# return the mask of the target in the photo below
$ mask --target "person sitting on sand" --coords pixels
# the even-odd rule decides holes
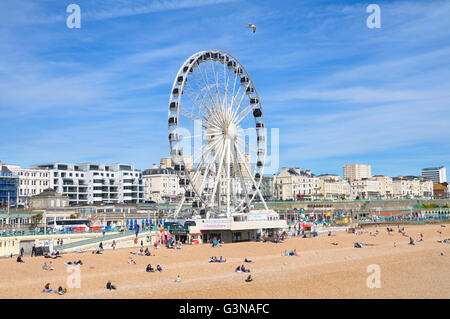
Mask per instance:
[[[47,263],[45,262],[42,267],[43,270],[47,270],[48,268]]]
[[[44,287],[43,292],[49,293],[53,293],[55,291],[52,289],[50,289],[50,283],[47,283]]]
[[[250,272],[250,270],[245,268],[245,267],[243,264],[240,269],[242,272]]]
[[[156,268],[157,271],[162,272],[162,267],[159,263]]]
[[[62,287],[63,286],[59,286],[58,289],[57,293],[60,295],[62,295],[66,293],[67,291],[67,289]]]
[[[177,277],[175,281],[176,282],[181,282],[181,279],[179,275],[177,275]]]
[[[241,272],[241,268],[242,267],[238,266],[237,267],[235,270],[235,272]]]
[[[106,285],[106,289],[111,290],[116,290],[116,286],[111,283],[111,281],[108,281]]]
[[[20,263],[24,263],[24,261],[23,261],[21,256],[20,255],[18,256],[16,261]]]
[[[223,256],[220,256],[220,259],[216,260],[221,263],[226,262],[226,260],[221,257]]]
[[[136,264],[135,260],[134,260],[130,257],[129,256],[128,263],[129,264]]]
[[[250,274],[245,281],[247,282],[251,282],[252,280],[252,278]]]
[[[50,261],[47,267],[48,270],[53,271],[54,269],[52,265],[52,261],[51,263]]]
[[[244,262],[248,263],[252,263],[252,260],[250,260],[246,258],[245,257]]]
[[[409,245],[410,244],[411,245],[415,245],[413,238],[410,236],[409,240],[410,239]]]
[[[146,272],[154,272],[154,268],[152,268],[151,264],[148,264],[146,268]]]

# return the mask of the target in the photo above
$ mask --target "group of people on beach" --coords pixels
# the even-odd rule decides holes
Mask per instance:
[[[130,254],[132,254],[142,256],[152,256],[152,255],[149,249],[148,248],[147,246],[145,250],[145,252],[142,247],[141,247],[139,251],[140,252],[130,252]]]
[[[219,259],[215,256],[212,257],[210,257],[209,262],[210,263],[212,263],[217,262],[222,263],[226,262],[226,259],[223,259],[221,255]]]
[[[63,286],[59,286],[57,290],[51,289],[50,287],[50,283],[47,283],[44,287],[43,292],[48,293],[55,293],[59,295],[64,295],[67,291],[67,289],[62,287]]]
[[[244,265],[240,265],[242,266],[237,266],[237,269],[236,267],[235,272],[250,272],[250,269],[245,267]]]
[[[162,270],[163,270],[161,265],[159,263],[156,267],[156,271],[151,265],[152,264],[148,264],[146,268],[146,272],[153,272],[157,271],[162,272]]]

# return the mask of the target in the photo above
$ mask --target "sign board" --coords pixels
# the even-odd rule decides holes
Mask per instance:
[[[262,221],[267,220],[267,214],[248,214],[247,216],[247,220],[250,221]]]
[[[206,220],[202,220],[196,223],[201,230],[222,230],[229,229],[231,228],[231,224],[230,219],[208,219]]]

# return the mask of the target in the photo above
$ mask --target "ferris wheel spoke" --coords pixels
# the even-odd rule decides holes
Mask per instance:
[[[218,75],[216,71],[215,63],[211,63],[211,68],[213,72],[215,82],[216,92],[217,104],[219,105],[223,105],[222,100],[221,101],[219,90]]]
[[[232,120],[234,121],[239,110],[243,100],[246,95],[245,92],[249,86],[249,83],[245,88],[245,89],[238,104],[237,105],[235,110],[232,116]]]
[[[253,106],[251,104],[246,107],[246,108],[242,110],[236,118],[235,123],[238,124],[246,117],[253,108]]]
[[[247,191],[247,184],[243,176],[242,169],[241,171],[241,166],[238,160],[237,155],[237,145],[235,144],[233,149],[234,151],[235,162],[239,164],[237,164],[237,169],[239,174],[240,182],[241,180],[243,191],[244,189],[245,202],[246,202],[248,207],[250,208],[250,199],[249,195]],[[244,202],[242,202],[237,208],[237,210],[242,206]]]
[[[217,189],[218,182],[221,180],[221,174],[224,158],[226,152],[225,151],[226,143],[222,149],[221,155],[221,159],[219,163],[219,167],[217,172],[216,173],[216,180],[215,180],[212,194],[210,203],[211,207],[213,204],[214,196]],[[219,203],[220,201],[220,195],[219,197]]]
[[[190,99],[193,105],[203,117],[203,118],[207,118],[207,116],[202,112],[201,108],[197,105],[197,101],[201,100],[200,99],[199,95],[197,94],[189,84],[190,83],[187,83],[187,87],[196,95],[196,97],[194,101],[191,96],[188,94],[187,93],[189,91],[186,91],[186,93],[189,99]],[[204,105],[204,101],[202,101],[203,103]],[[206,106],[205,107],[206,109]]]
[[[254,187],[255,187],[258,194],[266,209],[268,209],[268,208],[259,189],[259,187],[255,181],[252,175],[250,170],[249,169],[241,152],[240,152],[238,148],[237,151],[243,162],[245,169],[246,167],[247,173],[248,173],[250,177]]]
[[[202,77],[204,83],[208,91],[211,103],[211,104],[213,107],[217,107],[217,105],[214,100],[212,96],[211,89],[210,91],[209,81],[206,79],[205,81],[205,77],[201,69],[201,65],[199,65],[198,69]],[[205,72],[206,74],[206,69]]]
[[[189,119],[193,121],[194,121],[198,120],[203,121],[203,118],[200,116],[191,112],[184,108],[180,107],[179,106],[179,110],[180,114]]]
[[[192,75],[192,79],[193,78],[196,85],[198,89],[203,104],[208,113],[209,114],[213,113],[212,112],[210,108],[208,107],[203,94],[202,90],[197,81],[196,75],[195,77],[196,72],[195,71]],[[195,90],[191,87],[194,92]]]

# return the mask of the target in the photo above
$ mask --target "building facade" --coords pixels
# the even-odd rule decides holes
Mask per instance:
[[[3,206],[9,206],[7,205],[17,204],[18,195],[17,191],[19,182],[19,179],[16,173],[15,173],[10,170],[0,162],[0,205]]]
[[[141,172],[134,169],[133,165],[125,164],[106,164],[84,163],[78,164],[56,163],[32,166],[32,168],[47,170],[50,174],[50,187],[59,193],[68,196],[70,205],[81,205],[105,203],[141,203],[144,199],[144,189]]]
[[[352,164],[348,165],[343,165],[343,178],[351,181],[354,180],[360,180],[364,178],[370,178],[371,176],[371,166],[369,165],[357,164]]]
[[[426,168],[422,169],[422,177],[432,181],[434,185],[447,182],[446,175],[446,170],[445,166],[442,166],[438,167]]]
[[[177,197],[182,194],[184,190],[183,186],[179,186],[179,178],[173,168],[164,166],[164,168],[156,167],[155,166],[151,169],[144,170],[142,174],[143,181],[144,187],[144,197],[146,201],[154,201],[158,203],[163,203],[172,202],[176,201]]]
[[[274,178],[274,190],[275,198],[279,200],[315,200],[319,199],[320,189],[320,182],[319,178],[312,174],[310,170],[302,171],[298,168],[289,168],[289,171],[284,166],[280,172]]]
[[[41,169],[35,169],[23,168],[17,165],[5,165],[9,169],[17,175],[19,179],[18,186],[18,203],[27,206],[29,202],[30,197],[41,193],[50,186],[50,174],[47,170]]]

